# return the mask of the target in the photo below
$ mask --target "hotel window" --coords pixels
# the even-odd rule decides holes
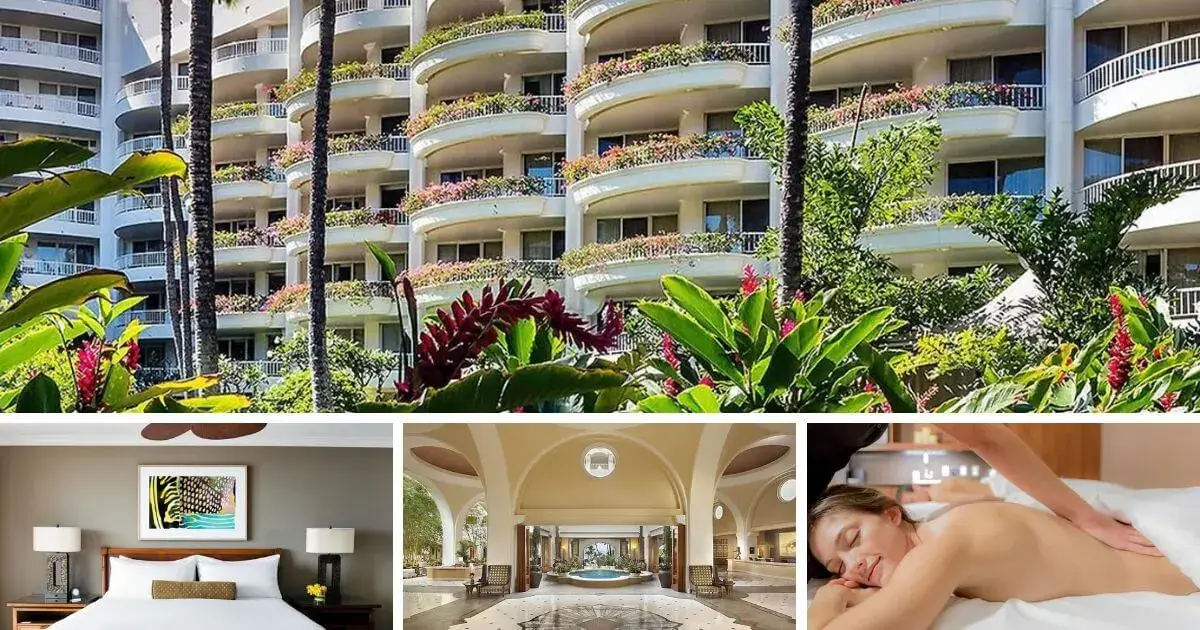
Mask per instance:
[[[381,63],[397,63],[407,49],[407,46],[398,46],[394,47],[383,48],[381,52]]]
[[[522,0],[523,13],[529,13],[539,11],[550,14],[563,13],[564,0]]]
[[[267,220],[268,225],[273,225],[278,222],[286,218],[286,209],[281,209],[279,210],[272,210],[268,211]]]
[[[611,448],[604,445],[597,444],[589,447],[584,451],[582,463],[586,472],[591,476],[598,478],[603,478],[609,476],[614,472],[617,461],[616,454]],[[596,546],[603,545],[606,543],[600,543]]]
[[[224,221],[218,221],[214,222],[214,230],[220,232],[238,232],[244,230],[249,230],[255,228],[255,219],[240,219]]]
[[[253,277],[242,277],[240,278],[230,278],[216,279],[214,282],[214,288],[215,294],[228,296],[239,295],[255,295],[255,282]]]
[[[327,282],[333,282],[359,280],[366,281],[365,263],[334,263],[325,265],[325,278]]]
[[[363,328],[331,328],[330,332],[337,336],[352,342],[361,347],[365,347],[365,334]]]
[[[603,155],[609,150],[614,147],[622,147],[647,141],[656,136],[667,135],[678,136],[678,129],[667,130],[625,134],[599,137],[597,143],[597,155]]]
[[[770,20],[764,19],[710,24],[705,25],[705,38],[707,42],[718,43],[770,43]]]
[[[333,212],[360,209],[365,209],[367,205],[365,196],[343,196],[327,198],[326,203],[326,208],[328,212]]]
[[[384,323],[380,325],[381,341],[381,349],[386,351],[397,352],[407,352],[411,350],[411,343],[403,331],[403,327],[398,323]]]
[[[1084,140],[1084,186],[1122,174],[1159,166],[1164,163],[1165,138],[1161,136],[1152,136],[1139,138]],[[1189,148],[1194,146],[1191,137],[1196,134],[1183,134],[1179,140],[1184,152],[1172,155],[1186,155]]]
[[[485,242],[453,243],[438,244],[436,252],[438,262],[468,262],[482,258],[487,259],[500,259],[503,255],[503,246],[501,241],[489,241]]]
[[[1124,55],[1162,42],[1200,33],[1200,19],[1189,19],[1166,22],[1158,22],[1117,27],[1088,30],[1085,34],[1085,64],[1088,71]]]
[[[397,208],[402,206],[407,194],[407,186],[393,186],[391,187],[385,187],[381,188],[381,197],[380,204],[381,208]]]
[[[404,137],[406,134],[404,126],[410,116],[404,115],[395,115],[393,116],[385,116],[381,118],[381,135],[385,137]]]
[[[91,265],[95,264],[95,247],[91,244],[44,242],[37,242],[36,247],[37,259],[58,262],[70,262]]]
[[[268,272],[268,294],[273,293],[285,287],[286,285],[286,274],[279,272]]]
[[[21,37],[21,30],[19,26],[15,25],[0,24],[0,37],[18,39]]]
[[[558,260],[563,254],[565,250],[565,230],[543,230],[522,232],[522,239],[521,260]]]
[[[544,180],[552,180],[560,178],[562,164],[565,159],[565,153],[559,152],[547,153],[529,154],[523,155],[523,171],[525,176],[538,178]],[[554,186],[562,186],[561,182],[549,182],[553,185],[544,186],[543,190],[546,195],[561,194],[562,190],[554,190]]]
[[[496,167],[494,168],[489,168],[471,169],[459,171],[445,171],[440,174],[440,183],[458,183],[470,179],[485,179],[491,177],[503,177],[503,167]]]
[[[93,50],[98,50],[98,38],[93,35],[85,35],[76,33],[55,31],[46,29],[41,29],[39,35],[40,41],[45,42],[78,47]]]
[[[797,483],[795,479],[788,479],[779,484],[777,496],[781,502],[790,502],[795,500],[797,495]]]
[[[552,73],[554,74],[533,75],[523,77],[523,94],[531,96],[557,96],[562,95],[562,89],[565,78],[565,73]]]
[[[756,200],[736,200],[712,202],[705,202],[705,231],[712,233],[758,233],[765,232],[769,226],[769,202],[766,198]]]
[[[972,162],[952,163],[947,165],[947,195],[991,195],[1002,193],[1019,196],[1029,196],[1043,194],[1045,184],[1044,157],[1032,157]]]
[[[217,340],[219,354],[233,360],[238,360],[242,361],[254,359],[254,338],[225,338]]]
[[[1040,85],[1044,83],[1042,53],[1024,53],[1025,54],[989,56],[965,59],[949,60],[949,79],[951,83],[992,83],[1008,85]]]
[[[39,85],[39,93],[43,95],[50,95],[75,100],[82,102],[93,104],[97,104],[97,94],[95,88],[82,87],[69,85],[41,82]]]
[[[160,239],[149,239],[134,241],[128,243],[129,253],[139,254],[140,253],[160,253],[165,251],[165,243]]]
[[[19,92],[19,79],[0,77],[0,91],[5,92]]]
[[[676,214],[651,216],[596,219],[596,243],[603,243],[617,242],[626,239],[641,237],[651,235],[670,234],[678,232],[678,218]]]

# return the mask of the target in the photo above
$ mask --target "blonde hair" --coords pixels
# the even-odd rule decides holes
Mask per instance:
[[[868,487],[840,484],[830,486],[808,510],[807,521],[807,529],[809,538],[817,524],[824,518],[843,512],[857,512],[881,515],[893,507],[898,508],[903,523],[916,526],[916,522],[905,510],[899,502],[877,490]],[[809,556],[809,577],[830,577],[829,573],[812,555],[810,549]]]

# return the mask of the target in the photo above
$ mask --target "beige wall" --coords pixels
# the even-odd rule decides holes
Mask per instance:
[[[617,508],[682,509],[668,476],[660,460],[645,448],[633,442],[614,436],[587,436],[569,441],[540,459],[528,475],[518,497],[518,511],[537,509],[541,510],[595,508]],[[613,472],[605,478],[596,478],[589,475],[581,464],[584,450],[593,443],[609,444],[617,454],[617,463]]]
[[[750,519],[748,528],[753,531],[762,528],[778,528],[785,525],[795,526],[797,522],[797,512],[799,501],[795,500],[785,503],[778,498],[778,486],[782,480],[775,480],[764,487]]]
[[[1138,488],[1166,488],[1200,486],[1200,424],[1146,424],[1112,423],[1102,426],[1101,480]]]
[[[7,601],[43,590],[46,556],[32,550],[32,527],[58,524],[83,528],[83,551],[72,556],[73,583],[87,592],[99,591],[101,580],[100,547],[105,546],[148,547],[222,547],[285,548],[279,581],[285,595],[303,592],[303,586],[315,580],[316,556],[305,553],[305,528],[316,526],[355,527],[355,553],[342,558],[343,593],[373,600],[385,606],[376,616],[376,629],[392,628],[392,594],[393,498],[392,451],[387,449],[253,447],[6,447],[0,448],[0,553],[5,569],[0,574],[0,595]],[[139,464],[245,465],[249,466],[249,540],[245,542],[139,542],[137,524],[137,468]],[[9,618],[5,616],[0,628],[10,630]]]

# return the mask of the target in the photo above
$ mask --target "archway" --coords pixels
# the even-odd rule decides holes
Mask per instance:
[[[429,564],[446,564],[446,554],[449,549],[451,562],[453,558],[453,520],[449,505],[436,486],[409,474],[404,474],[404,505],[403,516],[404,538],[404,560],[406,565],[415,565],[422,561]]]
[[[466,562],[480,564],[486,563],[488,529],[486,504],[482,501],[472,501],[462,511],[456,525],[456,530],[459,535],[459,549],[460,557],[465,550]]]

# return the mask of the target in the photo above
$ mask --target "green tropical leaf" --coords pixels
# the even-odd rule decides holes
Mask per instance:
[[[1023,387],[1014,383],[1001,383],[981,388],[973,391],[959,399],[946,402],[935,411],[939,413],[997,413],[1008,410],[1015,402]]]
[[[8,238],[0,242],[0,295],[6,291],[18,266],[29,236],[23,233]]]
[[[54,168],[65,167],[81,163],[95,155],[93,151],[69,141],[51,139],[43,137],[36,137],[13,142],[0,144],[0,180],[19,173],[27,173]]]
[[[648,413],[682,413],[683,409],[675,402],[675,400],[664,394],[659,394],[642,399],[637,402],[637,407],[640,411]]]
[[[22,326],[8,330],[27,331],[25,333],[13,336],[13,340],[0,344],[0,373],[13,369],[30,358],[61,344],[64,338],[69,342],[86,331],[86,326],[78,321],[64,327],[62,336],[54,326],[33,320]]]
[[[363,242],[375,258],[380,267],[383,277],[390,281],[394,281],[398,274],[395,262],[383,249],[376,244],[371,242]]]
[[[619,372],[599,369],[584,370],[569,366],[554,364],[537,364],[522,367],[511,372],[504,387],[502,396],[499,402],[499,411],[510,411],[516,408],[620,386],[625,383],[626,377]]]
[[[698,359],[702,361],[714,371],[726,377],[739,386],[744,386],[743,377],[737,368],[726,354],[724,349],[714,337],[688,316],[665,304],[642,301],[638,307],[640,311],[662,329],[672,336],[674,340],[684,346]]]
[[[677,400],[680,405],[689,411],[696,413],[720,413],[721,409],[719,400],[716,395],[710,387],[706,385],[698,385],[678,393]]]
[[[865,366],[873,382],[877,385],[889,404],[894,413],[914,413],[918,411],[916,403],[911,394],[891,365],[876,349],[869,345],[863,344],[855,348],[855,353]]]
[[[742,300],[739,306],[739,318],[746,327],[747,333],[751,339],[757,340],[764,324],[763,319],[763,313],[767,306],[768,301],[765,289],[760,288]]]
[[[160,396],[139,406],[137,410],[146,413],[232,413],[251,406],[251,400],[242,395],[234,394],[218,394],[214,395],[192,398],[175,399],[169,396]]]
[[[102,398],[103,403],[110,408],[115,404],[128,397],[132,388],[133,378],[131,373],[125,366],[120,364],[120,358],[114,357],[114,363],[110,366]]]
[[[44,314],[64,307],[78,305],[91,298],[99,289],[118,288],[128,292],[134,291],[123,273],[99,269],[93,269],[77,274],[56,280],[32,290],[0,314],[0,330],[23,324]]]
[[[667,275],[660,280],[664,291],[668,298],[689,315],[696,322],[711,334],[732,347],[734,343],[732,324],[718,303],[704,290],[686,278],[676,275]]]
[[[529,364],[537,331],[537,326],[533,318],[529,317],[516,321],[504,335],[509,354],[517,358],[521,365]]]
[[[502,372],[492,369],[478,370],[463,378],[453,382],[441,389],[427,392],[424,399],[414,410],[419,412],[440,413],[493,413],[497,410],[498,402],[502,393],[505,379]]]
[[[35,376],[23,387],[16,400],[15,409],[16,413],[62,413],[62,408],[61,398],[58,386],[54,380],[46,374],[42,373]]]
[[[148,401],[161,396],[168,396],[192,391],[205,390],[218,384],[221,378],[216,375],[200,375],[184,380],[170,381],[156,384],[109,407],[114,411],[121,411],[135,408]]]

